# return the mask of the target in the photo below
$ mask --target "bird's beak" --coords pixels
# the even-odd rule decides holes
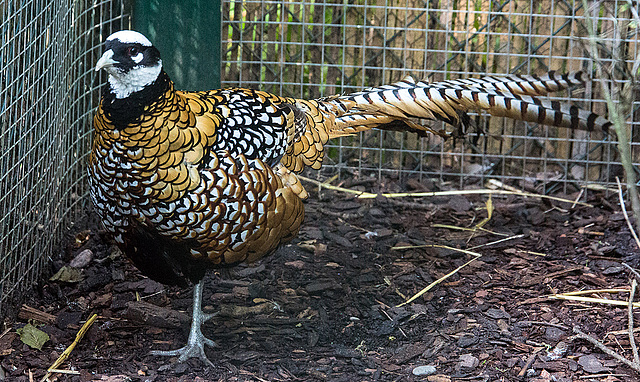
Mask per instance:
[[[101,69],[107,67],[112,66],[118,62],[112,59],[112,58],[114,54],[113,50],[109,49],[102,56],[97,63],[95,69],[95,71],[99,71]]]

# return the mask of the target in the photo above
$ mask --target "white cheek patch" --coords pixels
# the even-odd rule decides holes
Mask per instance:
[[[144,56],[142,52],[140,53],[139,53],[135,56],[131,57],[133,61],[137,64],[138,64],[143,60]]]
[[[135,67],[126,73],[114,70],[108,72],[110,75],[108,79],[112,91],[119,99],[128,97],[132,93],[142,90],[157,79],[162,69],[162,62],[160,61],[157,65],[150,67]]]

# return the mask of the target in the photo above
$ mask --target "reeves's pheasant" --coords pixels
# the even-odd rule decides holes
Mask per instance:
[[[163,71],[160,53],[144,35],[133,31],[120,31],[107,38],[103,54],[95,68],[108,71],[108,83],[94,119],[95,132],[89,170],[92,200],[105,227],[122,250],[146,276],[163,283],[185,285],[189,280],[195,284],[191,330],[186,347],[177,350],[153,353],[161,355],[178,355],[180,362],[195,356],[209,363],[203,347],[214,343],[202,335],[200,326],[209,316],[201,311],[202,279],[207,268],[254,261],[270,253],[295,236],[303,220],[305,191],[295,174],[307,166],[317,170],[322,164],[324,146],[329,139],[373,128],[412,130],[424,135],[431,130],[414,123],[415,118],[442,120],[455,126],[465,122],[467,110],[484,110],[494,115],[568,128],[609,130],[611,123],[604,118],[576,107],[540,100],[534,97],[584,82],[582,74],[560,75],[551,72],[543,77],[521,76],[489,77],[429,83],[410,79],[356,93],[313,100],[302,100],[241,88],[192,92],[176,91],[168,75]]]

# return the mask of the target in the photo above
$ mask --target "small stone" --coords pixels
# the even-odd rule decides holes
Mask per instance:
[[[459,367],[461,371],[465,371],[468,372],[474,370],[479,364],[479,359],[474,356],[470,354],[464,354],[460,356],[458,366]]]
[[[466,175],[473,175],[480,174],[486,169],[482,165],[477,163],[473,163],[469,164],[465,163],[464,170]]]
[[[425,365],[416,367],[412,370],[412,374],[416,376],[426,376],[434,374],[436,372],[436,368],[434,366],[428,365]]]
[[[186,363],[179,363],[174,367],[173,368],[173,373],[179,375],[186,373],[188,371],[189,365]]]
[[[84,268],[89,265],[93,257],[93,252],[89,249],[85,249],[75,256],[71,261],[69,265],[74,268]]]
[[[504,333],[508,334],[509,332],[510,326],[506,321],[502,319],[498,319],[496,323],[496,324],[502,333]]]
[[[158,369],[158,371],[167,371],[171,370],[171,365],[167,364],[165,365],[161,365]]]
[[[595,374],[609,371],[609,368],[604,367],[601,362],[596,356],[592,355],[587,355],[579,357],[578,364],[588,373]]]

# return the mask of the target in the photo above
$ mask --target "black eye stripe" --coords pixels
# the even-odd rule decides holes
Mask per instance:
[[[105,43],[105,50],[111,49],[115,52],[120,51],[120,52],[129,53],[131,49],[135,49],[135,55],[150,47],[148,47],[138,43],[123,43],[119,40],[110,40]]]
[[[113,50],[112,60],[116,61],[115,67],[126,73],[130,70],[139,67],[151,67],[160,63],[160,54],[156,48],[152,46],[148,46],[137,43],[124,43],[117,39],[108,41],[105,44],[105,50]]]

